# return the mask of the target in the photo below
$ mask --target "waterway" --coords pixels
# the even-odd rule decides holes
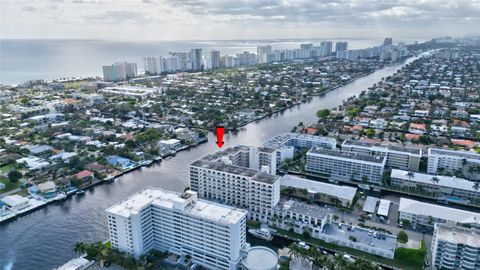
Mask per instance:
[[[108,236],[106,216],[104,210],[134,193],[150,186],[181,192],[188,183],[188,164],[202,156],[217,150],[214,137],[210,133],[209,142],[179,153],[163,161],[157,165],[130,173],[119,178],[113,183],[98,186],[86,192],[84,196],[71,198],[66,201],[51,205],[0,226],[0,269],[11,269],[34,270],[50,269],[61,265],[75,256],[72,248],[77,241],[90,242],[107,240]],[[404,63],[386,67],[369,75],[356,80],[351,83],[320,96],[314,98],[308,102],[255,122],[249,124],[234,132],[225,134],[225,147],[233,146],[238,144],[255,145],[260,145],[267,139],[280,132],[287,132],[300,122],[311,123],[317,120],[315,114],[317,110],[324,108],[330,108],[340,105],[345,100],[353,95],[357,95],[383,78],[391,75],[405,64],[415,59],[411,58]]]

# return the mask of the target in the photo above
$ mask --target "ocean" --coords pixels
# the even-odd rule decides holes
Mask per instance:
[[[76,77],[76,78],[96,76],[102,76],[102,66],[121,61],[137,62],[139,71],[143,71],[143,57],[152,56],[167,56],[169,52],[178,51],[188,51],[193,48],[201,48],[205,51],[212,49],[220,50],[221,55],[232,55],[245,51],[255,52],[258,45],[271,45],[273,50],[278,49],[288,49],[299,48],[301,43],[311,42],[317,45],[324,40],[338,41],[334,39],[288,40],[259,40],[237,41],[117,41],[95,40],[32,40],[24,39],[20,40],[6,39],[0,39],[0,84],[16,84],[33,79],[42,79],[47,80]],[[349,49],[358,49],[382,44],[383,39],[346,39],[349,43]]]

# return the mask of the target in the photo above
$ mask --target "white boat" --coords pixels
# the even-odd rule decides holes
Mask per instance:
[[[59,193],[55,198],[54,196],[54,200],[57,201],[63,200],[67,198],[67,195],[63,193]]]
[[[269,230],[265,228],[261,228],[259,229],[249,229],[248,232],[254,236],[261,239],[268,241],[271,241],[273,238],[272,232]]]

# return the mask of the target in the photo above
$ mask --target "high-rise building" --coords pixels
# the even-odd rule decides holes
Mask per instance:
[[[384,40],[383,45],[392,45],[393,43],[393,39],[390,37],[386,37]]]
[[[122,62],[118,62],[113,65],[120,67],[124,66],[123,67],[125,70],[126,77],[127,79],[136,77],[138,75],[137,70],[137,65],[136,63]]]
[[[252,53],[245,51],[245,52],[237,54],[236,56],[238,63],[238,65],[252,65],[256,64],[256,55],[253,53]]]
[[[333,43],[330,41],[322,41],[320,44],[321,52],[319,56],[327,56],[331,54],[332,52],[333,47]]]
[[[255,220],[266,221],[272,213],[272,209],[278,202],[280,198],[280,177],[275,175],[276,167],[276,150],[274,149],[259,147],[259,148],[240,145],[226,149],[204,157],[190,164],[190,185],[192,190],[198,192],[198,196],[202,198],[212,199],[224,203],[244,208],[249,210],[249,218]]]
[[[364,51],[362,50],[344,50],[342,51],[337,51],[336,54],[336,58],[350,60],[356,60],[361,57],[360,56],[360,54]]]
[[[115,64],[108,66],[104,66],[102,67],[103,71],[103,75],[104,81],[115,81],[113,82],[120,81],[124,81],[127,79],[125,67],[124,65],[120,65]]]
[[[269,54],[271,54],[272,50],[271,46],[270,45],[266,45],[264,46],[257,46],[257,51],[258,63],[268,63],[267,59]]]
[[[335,51],[337,52],[341,51],[345,51],[348,50],[348,42],[344,41],[338,41],[337,43],[336,41]]]
[[[480,269],[480,230],[476,228],[461,227],[451,223],[443,224],[435,223],[431,247],[432,261],[432,265],[434,269],[457,270],[469,270]]]
[[[220,66],[223,67],[230,68],[235,66],[236,61],[235,57],[226,55],[224,56],[222,56],[220,60]]]
[[[182,194],[158,189],[148,188],[111,207],[106,210],[108,218],[109,237],[113,247],[133,255],[137,258],[141,255],[153,249],[171,252],[183,256],[190,256],[193,262],[197,263],[209,269],[236,269],[246,245],[246,225],[247,211],[203,200],[197,198],[197,192],[187,191]]]
[[[313,44],[311,43],[303,43],[305,44],[301,44],[301,49],[310,50],[313,48]]]
[[[192,63],[192,70],[195,71],[200,71],[203,69],[202,58],[202,49],[192,49],[189,56]]]
[[[207,68],[210,69],[216,69],[220,67],[220,51],[216,50],[211,50],[213,51],[209,51],[207,59]]]
[[[160,73],[159,68],[159,59],[154,57],[146,57],[143,59],[144,65],[144,69],[146,74],[151,75],[156,75]]]
[[[184,71],[189,70],[188,67],[188,61],[189,61],[188,57],[188,53],[184,52],[170,52],[171,57],[176,59],[176,70],[180,71]]]

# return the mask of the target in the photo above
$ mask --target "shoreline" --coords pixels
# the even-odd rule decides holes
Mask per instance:
[[[84,190],[89,190],[94,188],[100,185],[109,184],[115,181],[115,179],[135,171],[141,170],[144,167],[149,167],[162,162],[163,158],[173,156],[177,153],[183,151],[188,150],[197,146],[204,143],[208,142],[208,139],[206,137],[200,141],[196,144],[180,148],[180,149],[172,153],[167,154],[163,156],[159,159],[154,160],[148,164],[141,164],[134,167],[126,170],[114,176],[107,177],[106,179],[96,181],[80,189]],[[15,220],[20,217],[25,216],[35,211],[56,203],[60,203],[69,199],[77,195],[73,192],[72,194],[66,195],[66,197],[62,199],[46,201],[38,201],[42,203],[25,211],[8,217],[4,219],[0,220],[0,226],[8,223]]]

